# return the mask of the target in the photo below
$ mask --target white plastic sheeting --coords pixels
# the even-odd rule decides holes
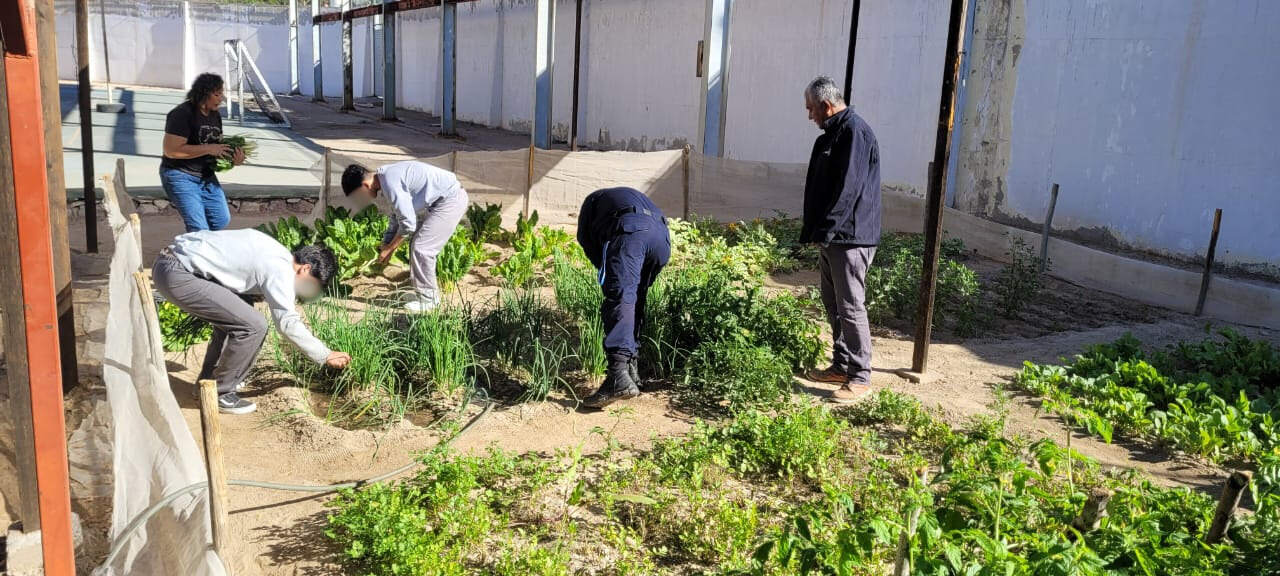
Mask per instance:
[[[143,265],[139,220],[124,217],[118,199],[128,197],[123,188],[123,175],[118,169],[116,177],[106,179],[104,205],[114,240],[108,283],[109,305],[106,326],[107,337],[102,364],[112,422],[113,466],[113,510],[109,535],[113,543],[122,537],[124,529],[147,508],[177,490],[207,479],[199,450],[170,389],[156,316],[143,311],[154,303],[149,296],[140,294],[134,275]],[[123,551],[111,565],[98,567],[94,576],[155,575],[224,576],[224,567],[212,550],[206,491],[199,491],[179,499],[153,516],[129,538]]]

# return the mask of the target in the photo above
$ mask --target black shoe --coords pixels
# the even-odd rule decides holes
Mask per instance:
[[[237,415],[248,414],[256,411],[257,407],[255,403],[241,398],[235,392],[219,395],[218,401],[219,411],[225,414],[232,414]]]
[[[583,405],[592,408],[601,409],[617,401],[633,398],[640,395],[640,391],[630,374],[631,358],[612,354],[609,359],[609,364],[604,382],[596,392],[584,399]]]

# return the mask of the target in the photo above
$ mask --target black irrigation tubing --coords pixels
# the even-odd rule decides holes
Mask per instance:
[[[421,465],[419,461],[415,460],[403,466],[378,476],[364,480],[328,485],[298,485],[234,479],[228,480],[228,485],[252,487],[275,490],[314,493],[318,494],[333,492],[348,488],[355,488],[387,480]],[[136,531],[140,528],[154,515],[182,496],[208,488],[208,481],[202,481],[184,487],[165,497],[142,512],[130,522],[114,542],[102,566],[110,566]],[[482,412],[472,419],[455,434],[442,441],[441,445],[446,446],[450,444],[484,418],[492,409],[494,401],[481,389],[476,386],[475,390],[484,396],[485,404]],[[459,411],[464,412],[472,400],[470,395],[464,401]]]

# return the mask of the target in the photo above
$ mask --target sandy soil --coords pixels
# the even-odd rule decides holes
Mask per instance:
[[[1044,300],[1017,321],[995,320],[986,337],[932,346],[930,368],[936,379],[922,384],[907,383],[893,372],[911,366],[912,342],[892,328],[875,337],[876,385],[911,394],[943,411],[957,425],[974,415],[988,413],[997,389],[1013,375],[1024,360],[1046,362],[1074,354],[1087,345],[1117,338],[1128,331],[1152,346],[1204,336],[1202,321],[1059,283],[1051,286]],[[301,390],[279,381],[250,389],[245,395],[260,403],[259,414],[223,419],[232,478],[315,484],[355,480],[396,468],[439,441],[439,433],[407,421],[381,432],[343,430],[305,412],[316,403]],[[458,450],[476,450],[495,445],[508,450],[547,453],[581,444],[588,453],[602,447],[593,427],[611,428],[615,438],[643,449],[656,437],[685,433],[693,420],[670,406],[667,396],[647,393],[615,414],[574,411],[570,400],[558,394],[542,405],[500,405],[455,443]],[[236,487],[232,495],[232,525],[237,537],[232,562],[236,574],[290,575],[340,573],[334,551],[323,539],[327,498]],[[1212,490],[1227,476],[1220,468],[1138,444],[1108,444],[1077,434],[1070,439],[1073,448],[1100,461],[1104,467],[1139,468],[1162,484]],[[1038,412],[1033,401],[1016,397],[1010,406],[1010,429],[1017,434],[1068,442],[1068,431],[1057,419]],[[171,357],[172,382],[194,434],[199,435],[198,415],[189,392],[202,351]],[[498,289],[485,273],[471,276],[452,297],[481,302]],[[375,279],[358,283],[355,300],[372,299],[396,287],[390,281]],[[772,281],[779,290],[811,283],[814,272],[799,272]],[[822,396],[833,388],[797,380],[797,390]],[[1275,338],[1275,334],[1243,329],[1246,333]],[[428,414],[411,420],[426,423],[436,416]],[[990,268],[988,263],[976,262],[977,269]],[[480,412],[472,405],[468,417]]]

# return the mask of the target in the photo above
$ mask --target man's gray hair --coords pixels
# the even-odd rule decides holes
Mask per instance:
[[[841,88],[837,85],[831,77],[823,75],[813,80],[807,87],[805,93],[807,98],[813,103],[817,103],[828,102],[834,105],[841,105],[845,104]]]

